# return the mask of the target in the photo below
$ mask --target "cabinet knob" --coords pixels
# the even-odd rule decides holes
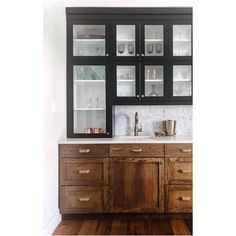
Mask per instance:
[[[110,54],[106,54],[107,58],[109,55]]]
[[[90,149],[79,149],[79,153],[89,153],[90,151]]]
[[[189,170],[183,170],[181,169],[177,171],[180,173],[191,173],[193,171]]]
[[[136,56],[139,57],[141,55],[137,53]]]
[[[146,56],[142,53],[141,56],[142,57]]]
[[[191,197],[184,197],[180,196],[179,199],[181,201],[190,201],[191,199]]]
[[[181,152],[184,153],[190,153],[191,152],[191,148],[189,149],[181,149]]]
[[[111,133],[108,132],[105,134],[109,135]]]
[[[140,96],[143,98],[146,96],[142,95]]]
[[[86,170],[79,170],[79,173],[82,174],[87,174],[91,171],[88,169]]]
[[[84,202],[86,202],[90,200],[90,198],[88,197],[84,197],[82,198],[83,197],[79,198],[79,201]]]
[[[132,149],[132,152],[138,153],[142,152],[142,149],[140,148],[138,149]]]
[[[137,98],[139,98],[139,95],[136,95]]]

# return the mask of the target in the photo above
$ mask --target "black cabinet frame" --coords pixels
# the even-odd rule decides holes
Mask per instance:
[[[67,26],[67,137],[112,137],[112,105],[192,105],[192,96],[184,97],[179,97],[173,96],[173,65],[192,65],[192,56],[173,56],[173,46],[172,35],[173,25],[182,24],[192,24],[192,8],[179,8],[175,7],[171,8],[108,8],[73,7],[71,8],[66,8]],[[106,128],[107,134],[74,134],[73,129],[73,65],[102,65],[106,66]],[[87,25],[105,25],[106,29],[106,51],[105,56],[73,56],[73,26],[78,24]],[[164,97],[142,97],[145,88],[144,69],[145,65],[164,65]],[[116,94],[117,89],[116,78],[116,65],[136,65],[136,97],[117,97]],[[116,56],[116,25],[136,25],[136,51],[134,56]],[[145,54],[145,47],[144,30],[145,25],[164,25],[164,56],[146,56],[140,57],[140,54]],[[193,77],[191,82],[193,83]],[[191,94],[193,94],[193,88]]]

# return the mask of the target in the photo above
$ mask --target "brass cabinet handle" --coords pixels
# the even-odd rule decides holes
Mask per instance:
[[[190,153],[191,152],[191,148],[189,149],[181,149],[181,152],[184,153]]]
[[[138,149],[133,149],[130,151],[137,153],[143,152],[142,151],[142,149],[140,148]]]
[[[79,153],[89,153],[90,151],[90,149],[79,149]]]
[[[190,201],[191,199],[191,197],[181,197],[183,196],[179,197],[179,200],[182,201]]]
[[[79,198],[79,201],[84,202],[86,202],[90,200],[90,198],[88,197],[83,197]]]
[[[189,170],[183,170],[181,169],[177,171],[180,173],[191,173],[193,171]]]
[[[78,170],[80,174],[87,174],[91,171],[88,169],[86,170]]]

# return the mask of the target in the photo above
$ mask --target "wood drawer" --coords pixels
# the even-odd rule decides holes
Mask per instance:
[[[70,213],[91,212],[102,212],[107,210],[108,208],[108,198],[107,200],[108,188],[106,187],[88,187],[68,186],[61,186],[60,189],[60,205],[61,213]]]
[[[192,157],[192,144],[166,144],[165,147],[165,151],[166,157]]]
[[[166,164],[167,171],[166,169],[167,176],[166,181],[167,179],[167,183],[184,182],[192,182],[192,158],[169,158],[167,161],[167,166]]]
[[[82,158],[78,159],[70,158],[64,158],[60,160],[60,185],[107,185],[108,183],[108,174],[109,162],[109,158]]]
[[[84,145],[72,144],[61,144],[60,147],[60,156],[61,158],[66,157],[108,157],[109,151],[108,153],[109,147],[108,145],[95,144],[93,145],[86,144]]]
[[[110,145],[110,156],[113,157],[164,157],[164,144],[117,144],[113,145]]]
[[[167,186],[167,190],[168,212],[192,212],[192,186],[190,185],[169,185],[171,186]]]

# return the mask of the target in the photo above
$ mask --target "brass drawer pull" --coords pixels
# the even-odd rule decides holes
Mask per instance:
[[[181,169],[177,171],[180,173],[191,173],[193,171],[189,170],[183,170]]]
[[[191,148],[189,149],[181,149],[181,152],[184,153],[190,153],[192,151]]]
[[[90,151],[90,149],[79,149],[79,153],[89,153]]]
[[[179,197],[179,200],[182,201],[190,201],[191,199],[191,197]]]
[[[90,200],[90,198],[88,197],[83,197],[79,198],[79,201],[84,202],[86,202]]]
[[[86,170],[79,170],[79,173],[82,174],[87,174],[91,171],[88,169]]]
[[[142,151],[142,149],[140,148],[138,149],[133,149],[130,151],[137,153],[143,152]]]

